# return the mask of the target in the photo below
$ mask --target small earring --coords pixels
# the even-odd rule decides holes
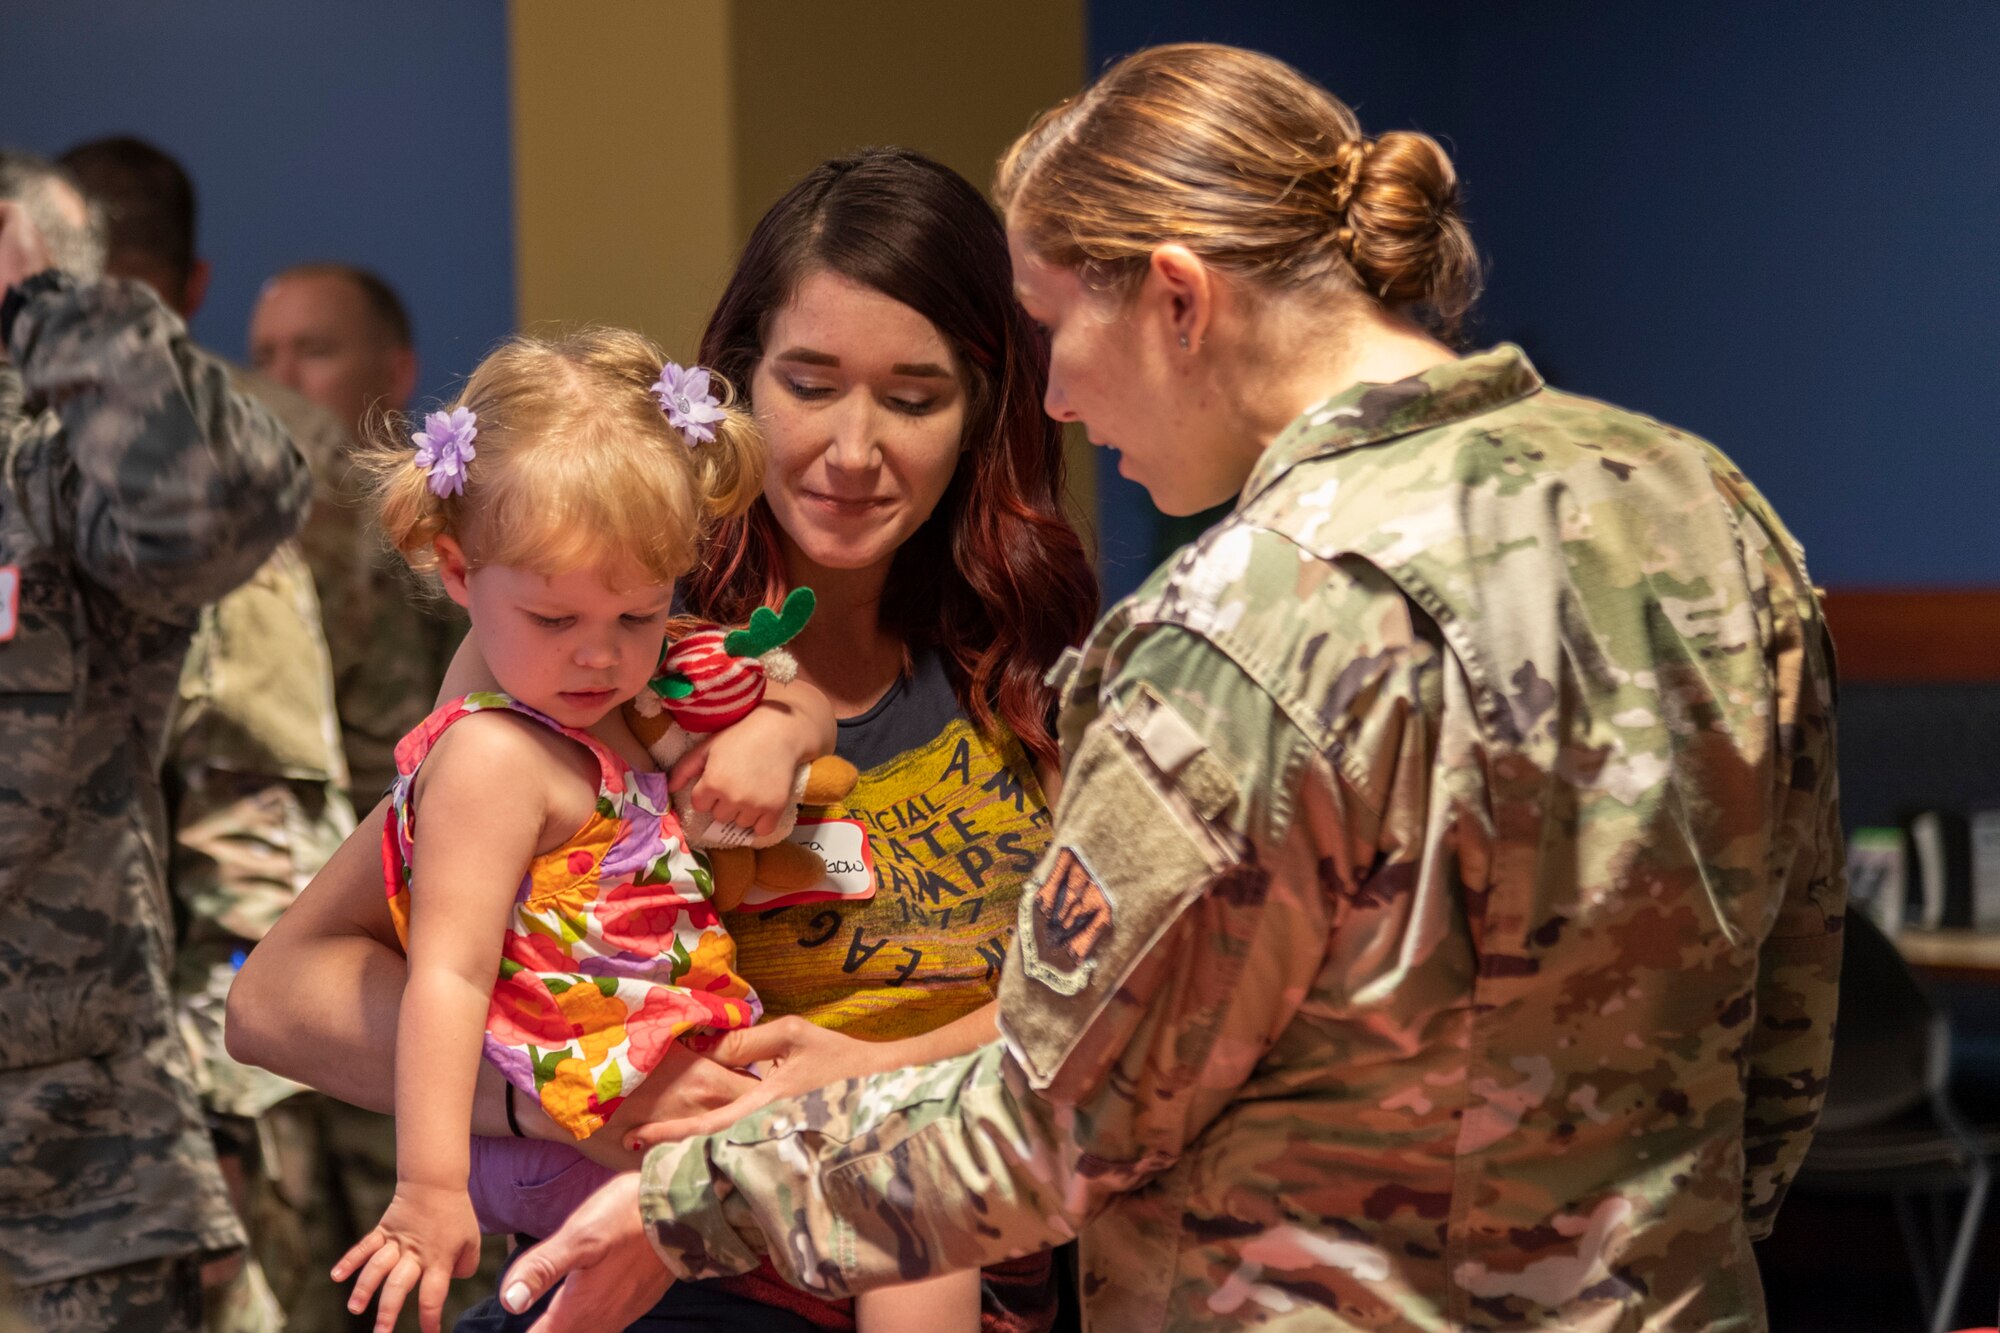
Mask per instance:
[[[1182,350],[1186,351],[1190,350],[1189,337],[1183,332],[1179,337],[1179,344]]]

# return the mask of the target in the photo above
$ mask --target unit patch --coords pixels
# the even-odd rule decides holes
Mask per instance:
[[[1074,995],[1085,986],[1096,966],[1095,953],[1113,930],[1112,905],[1095,873],[1078,850],[1066,844],[1057,850],[1045,878],[1025,906],[1032,905],[1020,927],[1031,934],[1032,946],[1021,951],[1027,973],[1061,994]]]

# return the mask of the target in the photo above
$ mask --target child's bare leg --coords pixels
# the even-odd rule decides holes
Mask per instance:
[[[967,1270],[917,1282],[867,1291],[856,1298],[857,1333],[978,1333],[981,1311],[981,1287],[979,1270]]]

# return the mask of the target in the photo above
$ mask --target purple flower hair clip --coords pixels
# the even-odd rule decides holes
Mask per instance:
[[[427,415],[424,429],[413,434],[413,441],[417,447],[415,461],[428,475],[428,486],[440,498],[463,494],[467,465],[475,457],[476,415],[472,410],[462,407],[446,412],[433,412]]]
[[[669,360],[650,389],[657,398],[671,425],[682,432],[690,444],[711,442],[716,438],[712,425],[727,418],[710,386],[710,372],[698,366],[685,368]]]

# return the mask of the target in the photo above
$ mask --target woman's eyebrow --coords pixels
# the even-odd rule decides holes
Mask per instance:
[[[774,360],[834,368],[840,367],[841,361],[837,356],[802,346],[797,346],[778,353]],[[936,363],[924,362],[920,363],[897,363],[891,366],[891,374],[904,377],[950,379],[954,377],[948,368]]]

